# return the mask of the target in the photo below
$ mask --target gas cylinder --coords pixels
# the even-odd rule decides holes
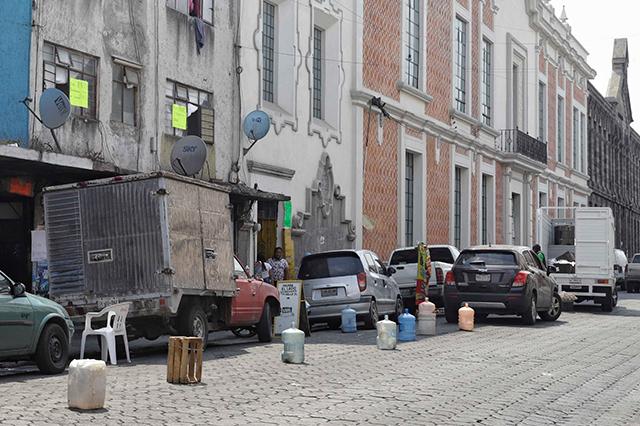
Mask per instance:
[[[284,347],[281,357],[283,362],[288,363],[299,364],[304,362],[304,347],[305,333],[295,327],[295,323],[292,323],[290,328],[283,331],[281,335]]]
[[[376,340],[378,349],[385,350],[392,350],[396,348],[397,340],[397,334],[396,323],[388,319],[388,315],[385,315],[384,320],[379,321],[376,323],[377,333],[377,338]]]
[[[475,313],[473,309],[468,306],[468,303],[465,303],[463,307],[458,310],[459,328],[460,330],[469,331],[473,331],[474,327],[474,315]]]
[[[420,303],[418,306],[417,329],[417,335],[436,335],[436,315],[435,311],[436,309],[435,305],[426,298],[424,302]]]
[[[356,311],[349,306],[341,311],[341,327],[343,333],[353,333],[357,331],[356,316]]]
[[[404,313],[398,318],[399,325],[398,341],[414,341],[416,338],[416,321],[415,316],[411,315],[406,307]]]

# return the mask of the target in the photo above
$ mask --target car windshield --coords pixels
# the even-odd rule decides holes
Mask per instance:
[[[298,279],[313,279],[355,275],[364,271],[360,258],[354,253],[334,253],[336,254],[316,255],[308,256],[304,258],[298,275]]]
[[[11,283],[9,279],[1,272],[0,273],[0,294],[9,294],[10,292],[10,287]]]
[[[473,264],[482,263],[486,265],[499,266],[506,266],[517,265],[516,258],[514,254],[510,252],[500,251],[463,251],[458,259],[458,264],[467,266]]]
[[[406,249],[395,251],[392,256],[390,261],[390,265],[394,265],[407,264],[417,263],[417,249]]]
[[[640,255],[635,255],[633,259],[632,263],[640,263]]]

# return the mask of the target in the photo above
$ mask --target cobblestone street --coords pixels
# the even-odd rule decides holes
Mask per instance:
[[[517,318],[491,317],[472,333],[458,332],[440,319],[438,336],[399,345],[398,350],[390,352],[378,351],[375,346],[375,331],[366,331],[351,335],[325,330],[315,332],[306,344],[306,365],[287,365],[280,362],[281,343],[261,344],[234,339],[215,339],[206,352],[202,385],[187,386],[166,384],[166,355],[159,345],[150,353],[134,352],[133,363],[109,367],[107,404],[103,411],[82,413],[66,409],[66,375],[42,376],[32,369],[3,372],[0,381],[1,406],[0,423],[13,425],[30,424],[318,424],[326,422],[337,424],[528,424],[532,425],[555,424],[640,424],[640,334],[640,296],[622,293],[619,307],[611,314],[604,314],[595,306],[578,306],[575,312],[564,313],[556,323],[538,323],[533,327],[521,326]]]

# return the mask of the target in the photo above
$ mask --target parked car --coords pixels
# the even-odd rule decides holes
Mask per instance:
[[[328,323],[331,328],[338,328],[340,324],[341,311],[348,306],[356,311],[357,319],[365,322],[366,328],[374,328],[381,315],[388,314],[396,318],[401,314],[403,306],[398,286],[392,275],[396,270],[392,267],[385,267],[374,252],[364,250],[339,250],[319,253],[305,256],[301,263],[298,278],[303,281],[305,299],[310,304],[309,315],[309,323]]]
[[[70,340],[74,332],[74,326],[69,316],[63,307],[52,301],[26,292],[23,284],[14,282],[0,270],[0,361],[34,359],[39,369],[44,373],[53,374],[62,372],[66,367],[68,360]]]
[[[403,247],[393,251],[388,264],[398,271],[394,274],[394,278],[398,284],[405,307],[415,312],[415,301],[417,270],[417,261],[418,255],[416,247]],[[432,274],[429,281],[428,290],[428,299],[439,307],[444,306],[444,280],[446,273],[450,271],[459,254],[457,247],[446,245],[428,245],[432,264]]]
[[[640,253],[636,253],[633,257],[631,261],[627,266],[625,278],[626,284],[626,291],[629,293],[636,293],[640,291]]]
[[[561,301],[555,281],[549,277],[536,255],[528,247],[504,246],[481,246],[463,250],[446,278],[445,293],[445,314],[447,322],[454,323],[458,321],[458,308],[466,302],[482,317],[491,314],[521,315],[524,324],[533,325],[538,315],[545,321],[554,321],[561,315]]]
[[[626,284],[625,279],[628,261],[628,260],[623,250],[618,249],[614,249],[614,274],[616,281],[616,285],[622,289],[626,289]]]

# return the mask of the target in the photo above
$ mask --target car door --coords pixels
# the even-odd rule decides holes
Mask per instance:
[[[545,272],[538,258],[534,252],[528,250],[522,253],[526,261],[528,270],[530,273],[530,277],[534,279],[536,289],[538,294],[537,301],[537,305],[540,307],[547,308],[551,306],[552,296],[552,289],[550,286],[550,281],[547,277],[546,270]]]
[[[379,311],[385,310],[387,302],[384,287],[384,280],[380,273],[378,266],[375,261],[373,253],[367,252],[364,255],[368,270],[368,285],[372,283],[371,290],[371,295],[374,296],[379,307]]]
[[[33,310],[28,297],[25,296],[15,297],[11,294],[11,290],[13,283],[7,276],[0,272],[0,337],[0,352],[8,353],[15,352],[20,352],[26,350],[30,347],[33,338],[34,324],[34,319]]]
[[[249,277],[244,269],[238,260],[234,258],[234,274],[236,286],[236,295],[233,299],[232,303],[231,322],[231,326],[241,326],[252,325],[258,322],[262,307],[257,294],[258,286],[260,282]]]
[[[396,284],[387,274],[387,269],[382,263],[378,257],[375,253],[372,254],[378,274],[382,283],[382,292],[384,299],[384,312],[390,312],[395,309],[396,289]]]

